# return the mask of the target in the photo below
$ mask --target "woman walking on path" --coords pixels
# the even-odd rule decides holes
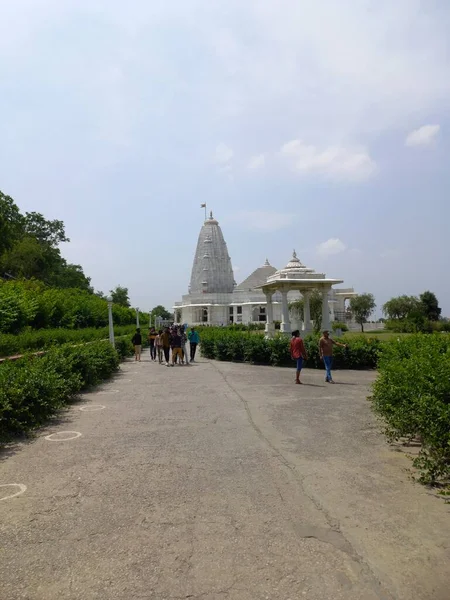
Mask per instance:
[[[329,383],[334,383],[331,373],[332,360],[333,356],[333,345],[334,345],[346,348],[347,345],[335,341],[329,337],[329,331],[324,329],[322,336],[319,341],[319,354],[320,358],[324,363],[326,371],[326,376],[325,381]]]
[[[132,339],[132,342],[134,346],[135,356],[135,361],[141,361],[142,336],[140,330],[140,328],[137,328],[135,333]]]
[[[291,358],[296,361],[296,375],[295,384],[301,384],[300,378],[300,374],[303,366],[303,361],[307,360],[307,356],[305,348],[304,343],[300,336],[299,330],[295,330],[292,334],[292,338],[290,344]]]

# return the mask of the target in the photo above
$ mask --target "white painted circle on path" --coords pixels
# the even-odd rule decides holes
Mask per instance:
[[[64,432],[59,432],[51,434],[47,436],[45,436],[45,439],[49,441],[57,441],[55,442],[69,441],[75,439],[76,439],[82,436],[82,433],[74,431],[62,431]],[[59,436],[61,437],[56,437]]]
[[[119,393],[120,390],[116,389],[113,389],[109,390],[103,390],[96,393],[99,395],[112,394]]]
[[[9,487],[16,488],[20,488],[15,492],[4,496],[0,496],[0,501],[13,498],[22,494],[26,491],[27,487],[23,484],[12,483],[10,484],[0,484],[0,488],[5,488]]]
[[[91,404],[93,405],[88,405],[80,407],[79,408],[80,411],[89,412],[93,412],[102,410],[106,408],[106,406],[98,404]]]

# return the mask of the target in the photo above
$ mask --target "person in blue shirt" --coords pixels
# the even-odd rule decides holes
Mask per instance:
[[[200,340],[198,332],[193,327],[189,332],[188,337],[190,345],[190,362],[194,362],[197,346]]]

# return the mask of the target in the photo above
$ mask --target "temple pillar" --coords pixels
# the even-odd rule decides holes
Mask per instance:
[[[321,327],[322,331],[331,329],[330,328],[330,321],[329,310],[328,295],[329,289],[327,289],[322,291],[322,323]]]
[[[265,336],[266,338],[270,338],[274,337],[275,332],[275,328],[273,316],[273,309],[272,298],[273,294],[269,292],[265,293],[266,299],[266,313]]]
[[[303,294],[304,318],[303,317],[304,325],[304,333],[308,333],[312,332],[313,328],[311,319],[310,306],[310,292],[306,290]]]
[[[282,300],[282,320],[280,330],[284,333],[291,333],[291,326],[289,314],[289,307],[288,302],[287,291],[280,291]]]

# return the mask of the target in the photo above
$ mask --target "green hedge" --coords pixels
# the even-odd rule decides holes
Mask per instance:
[[[228,361],[243,361],[252,363],[282,366],[293,365],[289,348],[290,340],[288,336],[278,335],[271,339],[266,339],[261,333],[233,331],[222,328],[205,328],[201,333],[201,354],[207,358]],[[336,347],[334,351],[334,368],[364,369],[376,367],[381,344],[379,340],[360,336],[348,340],[348,348]],[[305,338],[304,342],[308,356],[305,366],[311,368],[323,368],[323,364],[319,357],[318,342],[320,337],[313,335]],[[340,340],[345,342],[345,336]]]
[[[81,347],[66,346],[50,349],[42,358],[30,355],[16,361],[6,361],[0,365],[0,440],[4,441],[10,439],[12,435],[22,434],[42,424],[81,390],[96,384],[109,377],[117,370],[120,358],[129,354],[131,343],[127,338],[119,341],[115,351],[108,342],[98,342]]]
[[[92,328],[88,328],[76,330],[68,329],[52,329],[30,330],[17,335],[11,334],[0,334],[0,357],[6,357],[30,351],[34,351],[41,350],[67,343],[82,343],[109,338],[109,331],[108,327],[98,329]],[[129,335],[131,340],[132,335],[135,330],[135,325],[127,325],[125,326],[115,326],[114,329],[115,336]]]
[[[13,334],[21,332],[26,326],[34,329],[53,328],[78,329],[90,327],[95,328],[108,326],[108,312],[106,299],[80,289],[68,289],[52,288],[39,281],[33,280],[24,280],[4,281],[0,280],[0,332]],[[132,325],[136,319],[135,309],[113,304],[112,311],[114,325]],[[141,313],[141,319],[143,323],[148,322],[148,313]]]
[[[426,483],[450,480],[450,336],[443,334],[428,335],[417,334],[384,344],[379,363],[379,376],[373,387],[372,403],[375,412],[383,418],[386,424],[386,433],[391,440],[405,437],[410,439],[417,438],[422,442],[422,448],[418,457],[414,460],[414,464],[421,472],[421,480]]]

